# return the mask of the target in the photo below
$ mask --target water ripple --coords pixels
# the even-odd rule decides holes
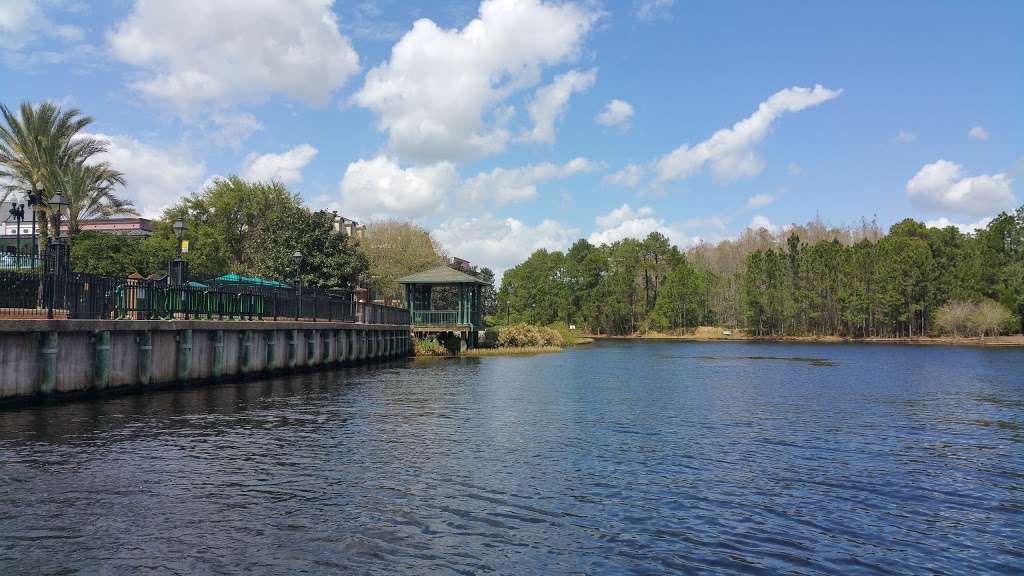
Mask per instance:
[[[1024,572],[1024,384],[1019,377],[1024,351],[837,345],[638,343],[603,343],[557,355],[416,362],[0,412],[0,574],[338,574],[653,574],[1018,574]]]

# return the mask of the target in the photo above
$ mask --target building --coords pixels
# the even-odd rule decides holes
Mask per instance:
[[[365,226],[360,224],[356,221],[339,215],[336,212],[333,227],[333,231],[342,233],[348,237],[363,238],[365,234]]]
[[[153,222],[149,219],[138,217],[117,217],[85,220],[79,222],[80,231],[92,231],[105,232],[132,237],[145,238],[153,234]],[[21,247],[19,252],[30,253],[33,242],[32,233],[39,234],[39,225],[33,227],[34,211],[26,210],[24,215],[25,219],[20,223],[20,235],[18,222],[8,213],[3,221],[0,221],[0,252],[14,253],[19,251],[16,247],[20,236]],[[68,232],[67,222],[61,222],[61,236],[66,236]]]

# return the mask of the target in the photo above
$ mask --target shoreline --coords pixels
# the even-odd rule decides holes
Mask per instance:
[[[692,335],[599,335],[589,334],[585,337],[597,340],[654,340],[692,342],[731,342],[790,343],[851,344],[851,343],[925,345],[977,347],[1024,347],[1024,335],[985,337],[915,337],[881,338],[877,337],[865,338],[849,338],[834,336],[760,336],[738,335],[717,337]]]

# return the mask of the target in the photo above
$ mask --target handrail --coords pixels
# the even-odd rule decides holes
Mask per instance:
[[[53,309],[55,318],[113,319],[198,319],[334,321],[370,324],[386,324],[409,325],[409,310],[388,305],[359,302],[314,288],[301,289],[234,286],[200,287],[168,285],[164,282],[143,279],[113,278],[80,273],[40,275],[36,272],[0,270],[0,316],[33,316]]]

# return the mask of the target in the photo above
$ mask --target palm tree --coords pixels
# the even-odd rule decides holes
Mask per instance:
[[[5,122],[0,125],[0,189],[5,196],[16,191],[30,193],[42,201],[33,207],[40,226],[40,250],[44,250],[49,233],[49,214],[47,202],[52,194],[62,183],[62,170],[77,163],[83,163],[92,156],[106,150],[106,143],[93,138],[75,137],[92,122],[92,118],[81,114],[78,109],[62,110],[51,102],[45,102],[35,106],[25,101],[20,106],[17,115],[0,103],[0,114]]]
[[[63,183],[62,190],[68,202],[68,236],[75,236],[79,231],[79,221],[97,217],[108,217],[120,215],[138,215],[131,202],[117,197],[114,192],[115,186],[125,184],[124,175],[105,162],[94,164],[89,164],[82,162],[75,162],[62,169]]]

